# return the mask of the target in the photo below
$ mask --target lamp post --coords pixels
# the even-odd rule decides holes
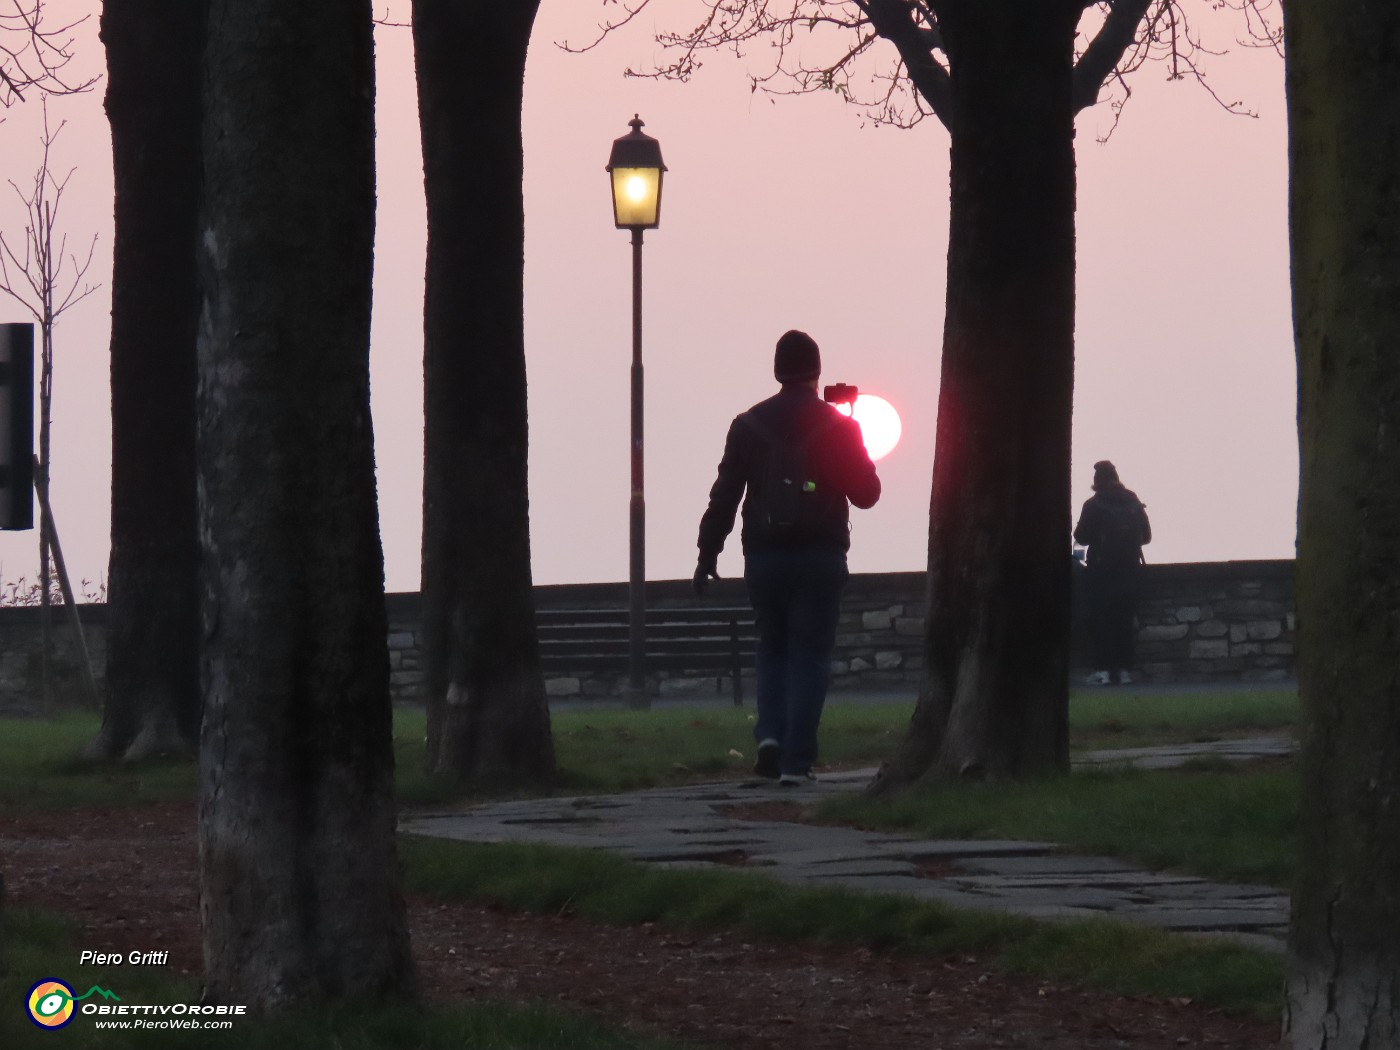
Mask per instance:
[[[608,163],[616,228],[632,231],[632,306],[633,328],[631,378],[631,491],[629,509],[629,665],[627,700],[631,707],[649,707],[645,678],[645,513],[643,479],[643,379],[641,329],[641,287],[643,230],[658,228],[663,174],[667,169],[663,163],[658,141],[642,132],[643,123],[635,114],[629,125],[633,131],[614,141]]]

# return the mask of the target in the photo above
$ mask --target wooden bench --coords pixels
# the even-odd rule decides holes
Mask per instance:
[[[645,632],[645,669],[647,673],[663,671],[713,673],[718,681],[730,677],[735,707],[743,704],[742,671],[754,667],[757,636],[753,612],[747,607],[693,607],[647,610]],[[548,673],[616,673],[629,671],[630,633],[628,609],[595,608],[591,609],[546,609],[536,611],[543,668]]]

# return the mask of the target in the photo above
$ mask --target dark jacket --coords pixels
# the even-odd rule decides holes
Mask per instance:
[[[822,499],[816,533],[810,544],[844,552],[849,549],[848,501],[861,508],[873,507],[880,495],[881,485],[874,466],[865,449],[858,424],[822,400],[808,387],[792,384],[749,410],[766,431],[780,440],[798,440],[797,436],[813,433],[806,453]],[[732,528],[740,500],[744,496],[741,540],[745,554],[778,546],[763,527],[767,474],[771,457],[767,439],[741,415],[731,423],[719,468],[699,530],[700,564],[713,566]]]
[[[1075,542],[1087,548],[1086,567],[1092,571],[1131,569],[1142,563],[1142,546],[1150,543],[1152,536],[1150,523],[1144,505],[1133,491],[1117,482],[1106,486],[1084,503],[1079,520],[1073,534]]]

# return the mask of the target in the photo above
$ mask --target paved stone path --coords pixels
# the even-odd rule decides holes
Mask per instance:
[[[1218,884],[1190,875],[1144,871],[1117,859],[1075,855],[1051,842],[930,840],[847,828],[737,819],[724,813],[727,806],[776,800],[801,801],[861,789],[875,770],[833,773],[800,788],[782,788],[769,781],[749,780],[640,791],[622,795],[536,799],[486,804],[459,813],[405,816],[399,827],[409,833],[477,842],[519,841],[606,849],[639,861],[683,868],[733,863],[741,857],[745,869],[792,883],[834,885],[1047,919],[1107,917],[1199,936],[1226,937],[1278,952],[1283,949],[1288,920],[1289,897],[1272,887]],[[1165,769],[1207,754],[1236,760],[1286,755],[1292,746],[1285,736],[1212,743],[1088,753],[1076,760],[1077,767],[1128,764]]]

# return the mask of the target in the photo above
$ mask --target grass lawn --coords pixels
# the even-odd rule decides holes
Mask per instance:
[[[752,709],[718,705],[689,709],[556,711],[552,718],[561,792],[605,793],[746,774],[753,762]],[[39,719],[0,719],[0,811],[136,803],[194,797],[194,766],[188,761],[150,762],[137,766],[87,761],[77,756],[98,729],[98,715],[84,712]],[[1145,695],[1122,689],[1073,694],[1070,708],[1071,746],[1077,750],[1223,738],[1291,727],[1298,716],[1295,690]],[[878,764],[905,732],[912,705],[843,703],[838,696],[829,704],[822,725],[823,762],[845,768]],[[394,713],[399,799],[407,806],[438,805],[462,799],[460,790],[423,770],[425,718],[421,711],[401,708]]]
[[[96,1029],[93,1017],[80,1014],[58,1033],[43,1032],[30,1022],[23,1004],[36,979],[71,974],[80,947],[76,929],[64,919],[25,909],[15,909],[4,916],[8,971],[0,976],[0,1046],[17,1050],[53,1040],[53,1045],[90,1050],[122,1050],[151,1047],[199,1050],[212,1046],[234,1050],[456,1050],[537,1050],[542,1047],[566,1047],[579,1050],[681,1050],[681,1044],[629,1035],[557,1009],[484,1001],[452,1009],[433,1007],[293,1014],[266,1024],[235,1017],[231,1031],[127,1029]],[[82,987],[72,989],[80,997],[94,984],[118,996],[109,1005],[166,1005],[198,1003],[199,989],[196,981],[170,981],[156,968],[136,966],[84,967]],[[94,995],[91,1002],[109,1002]]]
[[[1153,868],[1187,871],[1224,881],[1258,883],[1287,888],[1292,880],[1300,781],[1291,763],[1274,761],[1241,765],[1215,759],[1194,762],[1179,770],[1156,771],[1096,769],[1024,783],[978,783],[943,785],[891,799],[873,800],[851,796],[829,800],[817,809],[822,818],[876,828],[914,832],[927,837],[1026,839],[1057,842],[1089,854],[1120,856]]]
[[[1292,729],[1299,719],[1297,689],[1165,693],[1141,692],[1123,688],[1073,691],[1069,713],[1071,750],[1109,749],[1217,740]]]

